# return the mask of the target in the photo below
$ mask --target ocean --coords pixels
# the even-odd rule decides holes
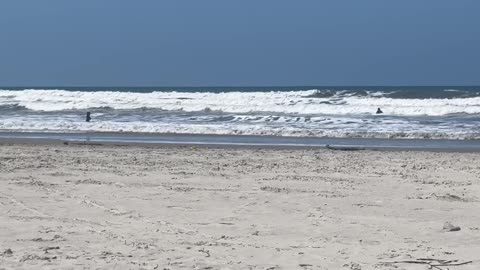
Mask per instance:
[[[118,132],[164,134],[199,134],[240,135],[336,138],[374,138],[449,139],[480,140],[480,87],[459,87],[455,86],[431,87],[310,87],[33,87],[0,87],[0,132]],[[92,122],[85,122],[86,112],[91,112]],[[376,114],[378,107],[384,113]]]

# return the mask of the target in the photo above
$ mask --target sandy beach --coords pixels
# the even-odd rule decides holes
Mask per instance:
[[[64,145],[40,145],[2,144],[0,151],[0,269],[324,269],[429,269],[427,264],[408,263],[424,258],[467,263],[449,269],[480,269],[480,153],[458,153],[314,150],[231,148]],[[459,231],[447,231],[443,229],[445,222],[461,227]]]

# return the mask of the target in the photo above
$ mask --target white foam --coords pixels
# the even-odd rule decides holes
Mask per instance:
[[[26,90],[18,91],[0,90],[0,105],[18,105],[34,111],[84,110],[93,108],[108,107],[115,109],[132,109],[147,108],[174,111],[182,110],[189,112],[203,111],[204,109],[234,113],[266,112],[290,114],[319,115],[339,115],[374,114],[379,106],[386,115],[407,115],[412,116],[425,115],[438,116],[452,114],[480,114],[480,97],[445,99],[395,99],[383,97],[378,93],[367,96],[353,96],[325,98],[317,98],[309,97],[317,90],[281,92],[229,92],[225,93],[187,92],[163,92],[141,93],[104,91],[96,92],[53,90]]]
[[[257,122],[239,121],[216,123],[201,122],[197,123],[184,121],[166,122],[130,121],[129,122],[106,120],[91,122],[84,122],[74,117],[59,118],[54,116],[50,117],[23,117],[19,116],[6,119],[0,121],[0,130],[15,131],[86,132],[130,132],[153,133],[195,134],[244,135],[263,135],[309,137],[351,137],[374,138],[437,138],[460,139],[480,139],[480,132],[473,126],[451,126],[447,124],[442,124],[426,126],[421,123],[405,121],[398,119],[383,120],[380,125],[373,119],[367,122],[354,118],[313,119],[321,122],[286,122],[280,118],[275,122],[266,122],[264,117],[262,123]]]

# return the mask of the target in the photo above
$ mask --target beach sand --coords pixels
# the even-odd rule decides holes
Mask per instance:
[[[0,145],[0,269],[11,269],[231,269],[427,269],[427,265],[389,262],[430,258],[473,262],[449,269],[480,269],[480,153],[458,153],[304,150],[238,148],[166,147],[67,145],[4,145]],[[446,221],[461,227],[460,231],[447,232],[442,229]]]

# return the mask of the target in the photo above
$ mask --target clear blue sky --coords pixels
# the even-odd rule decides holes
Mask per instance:
[[[236,0],[80,0],[76,1],[58,0],[1,0],[0,8],[0,85],[87,86],[137,86],[296,85],[480,85],[480,0],[330,0]]]

